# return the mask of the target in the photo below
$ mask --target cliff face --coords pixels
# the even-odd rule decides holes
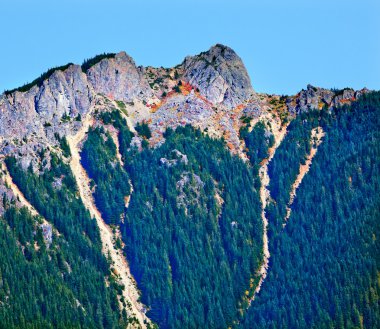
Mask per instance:
[[[16,91],[8,95],[3,95],[0,102],[0,107],[3,119],[0,128],[0,134],[5,138],[23,138],[33,134],[33,133],[42,138],[47,135],[44,128],[52,127],[55,132],[61,132],[59,127],[62,122],[62,118],[67,116],[73,118],[79,115],[83,115],[88,111],[93,96],[93,92],[88,84],[87,77],[81,70],[80,66],[76,65],[71,65],[64,71],[57,70],[40,86],[33,86],[28,92],[22,92]]]
[[[87,73],[89,83],[95,93],[99,93],[107,96],[111,98],[128,102],[138,99],[148,99],[153,96],[153,92],[143,74],[143,67],[136,67],[135,63],[131,57],[124,52],[121,52],[113,58],[105,59],[90,68]]]
[[[309,86],[298,94],[279,101],[279,97],[274,95],[256,94],[251,85],[250,79],[241,58],[230,48],[219,44],[198,55],[186,57],[180,65],[169,69],[136,66],[135,61],[124,52],[103,58],[86,68],[76,65],[69,65],[52,71],[47,77],[26,91],[14,91],[0,96],[0,155],[15,155],[19,157],[24,167],[28,167],[30,163],[37,169],[36,152],[43,150],[58,149],[59,140],[64,136],[71,135],[81,127],[81,119],[97,110],[121,107],[129,117],[129,121],[132,126],[141,121],[148,122],[152,131],[151,147],[163,141],[163,133],[168,126],[174,128],[180,125],[190,124],[208,132],[211,136],[225,138],[231,151],[244,157],[244,146],[238,137],[243,117],[257,118],[264,112],[268,113],[272,110],[278,115],[295,115],[299,112],[348,103],[367,90],[357,91],[346,89],[338,92]]]
[[[201,94],[205,96],[209,101],[215,104],[223,104],[229,108],[235,107],[253,96],[254,92],[246,69],[240,58],[231,48],[218,44],[208,51],[195,56],[187,57],[182,64],[184,71],[183,79],[192,85],[200,89]]]

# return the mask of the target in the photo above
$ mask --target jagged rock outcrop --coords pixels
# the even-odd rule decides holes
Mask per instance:
[[[36,111],[47,120],[56,123],[66,114],[72,117],[76,117],[78,114],[83,115],[86,113],[90,105],[92,94],[87,81],[87,76],[82,71],[80,65],[71,65],[64,71],[55,71],[48,80],[45,81],[41,87],[35,98]]]
[[[160,158],[160,163],[165,166],[167,167],[171,167],[175,166],[179,163],[184,163],[182,164],[186,165],[188,164],[188,160],[187,155],[182,153],[176,149],[175,149],[170,153],[170,157],[169,159],[162,157],[164,158]]]
[[[223,103],[227,107],[232,108],[248,100],[254,93],[247,71],[241,59],[231,48],[218,44],[209,50],[196,56],[191,56],[187,57],[182,64],[184,71],[183,78],[191,84],[199,89],[201,93],[206,99],[215,104]]]
[[[112,98],[128,101],[138,98],[147,98],[152,96],[151,90],[140,69],[136,67],[132,59],[122,51],[113,58],[107,58],[94,65],[84,74],[80,65],[70,65],[64,70],[57,69],[40,85],[35,85],[25,92],[15,91],[9,94],[3,94],[0,99],[0,135],[3,141],[9,142],[2,145],[1,152],[14,153],[15,147],[21,151],[22,140],[29,140],[27,150],[22,151],[23,155],[27,155],[31,145],[34,152],[38,149],[45,148],[49,145],[57,145],[56,135],[65,136],[71,133],[80,126],[80,118],[84,116],[90,111],[91,103],[99,93],[107,95]],[[27,166],[31,159],[27,156],[24,160]],[[14,140],[19,140],[16,146]]]
[[[87,82],[87,77],[78,65],[70,65],[67,69],[54,71],[40,86],[34,85],[29,91],[23,92],[16,91],[10,94],[3,94],[0,100],[0,111],[1,115],[0,126],[0,135],[3,141],[0,145],[0,151],[6,155],[21,155],[23,166],[27,167],[33,161],[33,156],[36,152],[59,144],[56,136],[65,136],[81,125],[78,118],[85,115],[89,110],[93,94]]]
[[[59,126],[62,122],[62,118],[66,115],[74,118],[79,114],[83,115],[87,112],[91,102],[92,94],[89,88],[86,75],[82,72],[80,66],[76,65],[71,65],[64,71],[57,70],[40,86],[33,86],[28,92],[22,92],[16,91],[8,95],[4,94],[0,102],[0,106],[2,117],[2,122],[8,120],[6,125],[0,125],[0,134],[4,137],[11,136],[21,138],[33,133],[40,134],[44,127],[54,127]]]
[[[288,98],[286,104],[288,108],[290,113],[297,113],[304,112],[310,110],[321,109],[325,106],[330,108],[334,106],[340,106],[346,103],[354,101],[362,94],[369,91],[365,88],[359,91],[355,91],[351,88],[347,88],[340,90],[335,90],[325,89],[313,86],[309,84],[306,90],[303,90],[295,96]]]
[[[146,99],[153,96],[153,92],[144,76],[143,67],[136,67],[135,63],[131,57],[124,52],[120,52],[113,58],[107,58],[102,60],[98,63],[90,68],[87,73],[89,82],[96,93],[100,93],[105,95],[110,98],[130,102],[137,98],[140,99]]]
[[[177,204],[179,208],[183,208],[187,216],[189,213],[189,207],[201,204],[201,192],[205,184],[198,175],[193,173],[185,172],[181,174],[181,178],[176,184],[176,188],[178,192],[177,200]],[[204,203],[202,207],[207,207]]]

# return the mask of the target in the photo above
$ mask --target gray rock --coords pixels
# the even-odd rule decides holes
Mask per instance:
[[[247,71],[239,56],[230,48],[219,44],[217,44],[208,51],[196,56],[187,57],[182,64],[184,71],[183,79],[198,88],[207,99],[214,104],[222,103],[230,109],[248,100],[254,93]]]
[[[153,93],[144,75],[142,68],[137,68],[133,59],[124,52],[120,52],[113,58],[108,58],[104,59],[89,69],[87,73],[89,81],[96,93],[100,93],[114,99],[126,101],[132,101],[137,98],[142,99],[148,98],[153,96]]]
[[[358,97],[364,93],[368,92],[367,88],[360,91],[356,92],[352,89],[348,88],[341,90],[336,91],[336,90],[325,89],[313,86],[309,84],[306,90],[303,90],[295,96],[289,97],[286,102],[288,108],[291,113],[295,114],[311,110],[318,110],[325,106],[331,108],[334,106],[340,106],[349,102],[355,101]]]
[[[170,159],[164,158],[160,158],[160,162],[161,164],[166,166],[167,167],[171,167],[177,165],[178,162],[182,163],[186,165],[188,164],[188,160],[187,156],[176,149],[175,149],[170,152],[171,157]]]
[[[47,247],[48,249],[52,243],[53,238],[52,225],[48,223],[43,223],[45,224],[41,224],[40,227],[41,228],[44,240]]]
[[[181,178],[176,184],[176,188],[178,192],[177,199],[177,206],[184,209],[186,215],[188,215],[189,207],[197,205],[200,206],[202,202],[201,201],[201,192],[203,189],[205,184],[198,175],[193,173],[185,172],[181,174]]]

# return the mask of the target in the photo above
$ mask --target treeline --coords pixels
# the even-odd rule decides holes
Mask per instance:
[[[29,91],[32,87],[36,86],[41,87],[44,81],[50,78],[51,75],[56,71],[64,71],[70,66],[74,64],[72,63],[68,63],[68,64],[61,66],[52,68],[48,70],[42,74],[37,78],[31,82],[27,83],[20,87],[11,90],[7,90],[4,92],[7,96],[8,95],[17,91],[21,92],[25,92]]]
[[[86,73],[91,67],[95,65],[102,60],[108,58],[114,58],[116,54],[114,53],[102,53],[104,54],[97,55],[92,58],[86,60],[82,63],[81,67],[83,72]]]

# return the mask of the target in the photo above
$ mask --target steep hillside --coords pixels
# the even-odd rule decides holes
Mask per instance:
[[[299,186],[286,227],[279,234],[278,227],[272,230],[278,233],[271,238],[271,265],[266,282],[258,297],[252,305],[241,327],[248,328],[286,327],[293,328],[379,328],[379,248],[378,237],[380,233],[379,218],[379,165],[380,149],[379,144],[380,92],[363,97],[351,106],[335,109],[330,114],[326,110],[305,116],[303,121],[313,121],[317,119],[325,134],[307,174]],[[278,176],[286,178],[292,154],[283,149],[282,154],[276,152],[273,161]],[[283,212],[273,212],[273,225],[283,222]],[[298,138],[302,133],[301,129],[294,137]]]
[[[0,323],[8,328],[46,327],[111,328],[178,328],[277,327],[301,328],[318,327],[376,327],[379,321],[378,303],[377,218],[379,179],[377,175],[379,94],[365,90],[330,90],[310,86],[293,96],[259,94],[254,91],[242,60],[231,48],[219,44],[198,55],[190,56],[173,68],[139,67],[125,52],[99,55],[79,65],[70,64],[49,70],[33,82],[0,95],[0,216],[1,251],[3,260],[0,264]]]
[[[69,167],[55,156],[51,160],[51,170],[38,176],[31,171],[25,172],[14,158],[7,158],[6,163],[14,183],[33,207],[33,212],[37,212],[50,224],[46,224],[40,216],[34,217],[25,209],[15,210],[11,200],[3,199],[4,214],[1,222],[3,234],[9,236],[3,240],[1,269],[2,283],[2,295],[1,322],[4,327],[27,327],[30,322],[39,327],[90,327],[94,326],[105,327],[124,327],[128,320],[125,314],[118,313],[117,296],[119,289],[118,285],[112,277],[107,260],[101,253],[101,243],[98,228],[85,209],[80,198],[78,198],[75,182]],[[8,240],[8,246],[4,247]]]

